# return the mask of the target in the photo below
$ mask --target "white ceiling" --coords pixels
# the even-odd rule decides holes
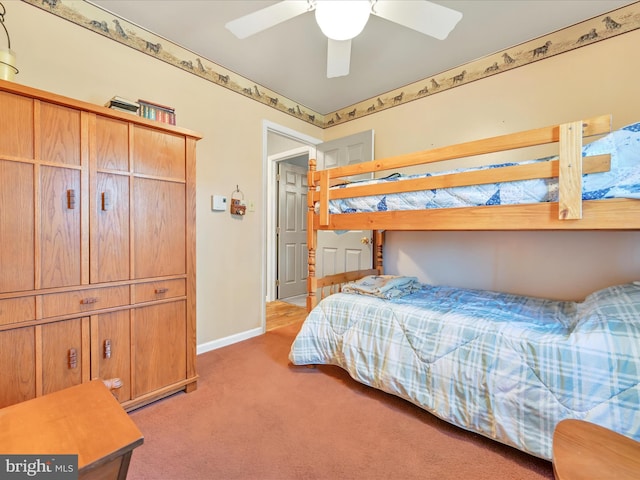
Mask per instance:
[[[92,0],[94,4],[173,42],[256,83],[322,114],[327,114],[414,82],[635,2],[620,0],[439,0],[435,2],[462,12],[463,18],[446,40],[441,41],[372,15],[362,34],[352,40],[351,67],[349,76],[326,79],[326,56],[327,42],[316,23],[313,13],[304,14],[243,40],[238,39],[224,27],[226,22],[277,2],[265,0]]]

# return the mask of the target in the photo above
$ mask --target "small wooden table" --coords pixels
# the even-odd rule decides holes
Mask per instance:
[[[553,467],[556,480],[640,480],[640,443],[627,437],[595,424],[579,420],[568,419],[559,422],[554,432],[553,441]]]
[[[23,455],[78,455],[78,479],[125,479],[133,449],[143,443],[143,436],[139,430],[101,380],[95,380],[1,409],[0,410],[0,453]]]

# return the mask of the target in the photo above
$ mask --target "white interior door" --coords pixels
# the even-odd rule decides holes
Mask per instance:
[[[307,224],[307,197],[308,193],[307,174],[307,168],[284,162],[280,162],[279,166],[278,179],[278,225],[277,229],[278,241],[278,289],[277,298],[286,298],[304,294],[306,290],[306,280],[308,275]]]
[[[372,267],[372,231],[356,230],[338,234],[332,231],[319,231],[316,255],[316,277],[320,278],[326,275],[361,269],[368,269]],[[370,130],[317,145],[317,169],[323,169],[347,165],[374,160],[374,131]]]

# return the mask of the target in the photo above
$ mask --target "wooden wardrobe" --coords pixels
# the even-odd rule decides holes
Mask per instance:
[[[202,137],[195,132],[0,80],[0,408],[94,379],[120,379],[122,386],[113,392],[126,409],[132,409],[180,390],[192,391],[196,386],[195,249],[195,163],[196,141]]]

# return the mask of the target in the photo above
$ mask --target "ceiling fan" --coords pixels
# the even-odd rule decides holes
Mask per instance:
[[[345,76],[349,74],[351,47],[351,39],[358,35],[364,29],[370,14],[377,16],[441,40],[445,39],[462,17],[462,13],[426,0],[284,0],[229,22],[225,25],[236,37],[243,39],[310,11],[315,11],[316,20],[322,31],[328,38],[327,78]]]

